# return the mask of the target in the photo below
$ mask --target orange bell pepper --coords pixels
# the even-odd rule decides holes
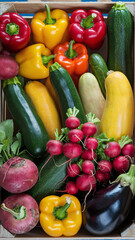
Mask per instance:
[[[32,32],[33,34],[33,38],[34,42],[38,43],[42,43],[46,45],[45,46],[51,50],[53,50],[59,43],[63,42],[63,39],[66,40],[65,37],[66,36],[68,35],[67,32],[69,29],[69,18],[68,14],[64,11],[59,9],[56,9],[50,12],[50,9],[48,5],[46,3],[46,11],[36,13],[33,17],[31,25]]]
[[[71,76],[73,80],[76,87],[78,88],[78,83],[79,77],[83,74],[88,71],[88,56],[87,49],[84,44],[79,43],[75,43],[74,45],[74,40],[69,41],[71,42],[66,42],[57,46],[56,47],[54,50],[54,54],[55,56],[54,61],[59,63],[62,67],[66,69]]]

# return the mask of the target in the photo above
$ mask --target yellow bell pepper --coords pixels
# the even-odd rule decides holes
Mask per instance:
[[[81,226],[82,222],[82,219],[81,206],[79,201],[75,196],[67,194],[65,194],[61,196],[61,197],[53,195],[48,196],[42,199],[39,205],[40,213],[40,223],[43,229],[49,236],[58,237],[63,236],[61,235],[68,236],[72,236],[76,234],[79,230]]]
[[[34,44],[25,48],[16,54],[15,58],[17,62],[19,65],[19,74],[29,79],[43,79],[48,77],[49,75],[49,66],[53,63],[52,59],[54,58],[54,55],[51,55],[51,51],[42,44]]]
[[[46,3],[46,11],[36,13],[33,18],[32,20],[31,27],[33,35],[33,38],[34,42],[39,43],[44,43],[46,47],[47,47],[51,50],[53,50],[58,44],[62,42],[63,38],[65,38],[65,34],[67,36],[66,32],[68,31],[69,20],[69,16],[68,15],[65,11],[58,9],[56,9],[51,12],[49,7]]]

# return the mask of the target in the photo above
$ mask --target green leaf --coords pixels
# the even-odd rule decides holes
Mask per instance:
[[[14,155],[16,155],[19,145],[19,143],[20,142],[16,141],[11,145],[11,150]]]
[[[22,145],[22,136],[20,132],[19,131],[16,135],[16,140],[17,138],[19,145],[19,149]]]
[[[0,168],[2,166],[5,161],[5,160],[1,154],[0,155]]]
[[[9,142],[10,142],[8,138],[6,139],[4,139],[3,144],[4,145],[3,148],[5,150],[9,144]]]
[[[125,136],[122,136],[120,140],[118,142],[121,148],[121,149],[127,144],[131,143],[132,141],[132,139],[127,135],[123,135]]]
[[[0,144],[0,154],[3,148],[3,144]]]
[[[13,120],[11,119],[7,119],[9,120],[2,121],[0,124],[0,131],[6,132],[5,133],[6,138],[10,139],[9,140],[9,143],[12,143],[13,139],[13,130],[14,132]]]
[[[87,123],[88,122],[90,122],[95,124],[96,125],[100,123],[100,121],[96,116],[96,115],[90,112],[91,113],[86,114]]]
[[[2,130],[0,130],[0,143],[4,143],[3,142],[6,137],[6,135],[4,131]]]

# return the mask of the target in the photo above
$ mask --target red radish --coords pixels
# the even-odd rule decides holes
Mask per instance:
[[[105,154],[110,157],[112,158],[116,157],[121,153],[121,149],[120,145],[116,142],[111,142],[107,143],[107,145],[105,147]]]
[[[66,193],[73,195],[77,194],[78,190],[78,188],[77,188],[75,183],[72,181],[68,181],[70,182],[67,182],[65,190]]]
[[[31,196],[27,194],[23,193],[19,193],[19,194],[12,195],[6,198],[1,205],[0,212],[0,220],[3,227],[13,234],[23,234],[28,232],[34,228],[37,224],[39,220],[39,210],[38,205],[34,198]]]
[[[80,125],[80,120],[76,117],[74,116],[70,116],[72,117],[67,118],[65,122],[66,127],[68,127],[70,129],[74,129],[79,127]]]
[[[71,164],[69,164],[66,170],[67,172],[67,176],[72,177],[77,177],[75,176],[79,175],[80,171],[80,167],[75,163]]]
[[[123,155],[127,155],[131,157],[133,157],[135,152],[134,145],[132,144],[126,144],[122,149],[121,151]]]
[[[82,140],[84,135],[83,136],[83,132],[81,130],[77,129],[73,129],[69,131],[68,136],[69,140],[72,142],[78,142]]]
[[[98,166],[101,172],[105,173],[110,172],[111,172],[112,168],[112,165],[110,161],[106,160],[102,160],[98,162]]]
[[[58,140],[49,140],[46,145],[46,148],[47,152],[51,154],[51,156],[60,155],[62,153],[62,149],[63,145],[62,142],[61,142]]]
[[[118,156],[118,157],[114,159],[113,164],[113,166],[114,170],[118,172],[118,173],[122,173],[127,171],[129,168],[130,163],[129,162],[128,158],[124,156]]]
[[[106,181],[107,181],[111,178],[111,174],[108,172],[104,173],[105,175]]]
[[[91,160],[91,161],[95,159],[96,155],[94,151],[92,150],[90,150],[84,149],[81,155],[81,158],[84,160]]]
[[[94,165],[92,161],[86,160],[82,163],[81,167],[82,169],[82,170],[85,174],[89,174],[90,175],[91,174],[92,175],[94,171]]]
[[[79,176],[78,176],[76,180],[76,187],[81,191],[90,191],[96,187],[96,177],[95,179],[94,175],[89,175],[83,174]]]
[[[80,156],[82,151],[82,149],[81,145],[77,143],[68,142],[64,144],[63,147],[63,153],[66,157],[70,158],[70,161],[72,158],[76,158]]]
[[[50,152],[50,156],[44,164],[40,170],[40,174],[38,175],[40,175],[42,170],[52,157],[52,156],[59,155],[62,153],[62,149],[63,145],[61,141],[59,140],[49,140],[46,145],[46,149],[49,154]]]
[[[97,139],[93,137],[90,137],[86,139],[85,144],[86,148],[92,150],[93,149],[94,150],[98,147],[98,143]]]
[[[73,178],[79,175],[80,171],[80,167],[75,163],[71,164],[68,165],[66,170],[67,174],[64,179],[57,184],[57,185],[60,184],[65,181],[68,177],[72,177]]]
[[[87,136],[92,136],[96,133],[97,129],[96,125],[94,123],[90,122],[87,122],[83,124],[81,128],[81,130],[82,130],[84,135]]]
[[[36,165],[30,160],[18,157],[15,157],[8,160],[8,161],[4,163],[0,169],[0,186],[4,188],[6,190],[11,193],[21,193],[26,191],[33,187],[36,183],[38,179],[38,169]]]
[[[99,170],[97,170],[95,174],[96,179],[100,182],[105,182],[107,180],[106,177],[105,173],[104,173]]]
[[[66,119],[65,124],[67,128],[72,129],[78,128],[80,125],[80,120],[75,116],[78,114],[79,110],[75,107],[71,108],[68,109],[66,114],[68,118]]]

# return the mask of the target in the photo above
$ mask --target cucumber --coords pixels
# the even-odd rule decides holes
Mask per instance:
[[[50,79],[53,86],[58,97],[60,108],[63,125],[65,125],[65,120],[67,119],[67,115],[66,115],[68,107],[69,108],[71,108],[76,107],[79,111],[79,113],[77,115],[80,121],[80,123],[82,123],[86,122],[86,118],[82,104],[78,93],[71,77],[67,71],[66,69],[65,69],[60,65],[56,62],[49,67],[50,73]]]
[[[21,132],[24,145],[29,153],[34,157],[38,157],[42,156],[45,152],[46,146],[46,144],[49,139],[47,132],[42,121],[37,113],[35,108],[29,98],[26,94],[19,81],[17,77],[14,78],[5,80],[3,86],[4,93],[7,105],[10,112],[20,131]]]
[[[107,76],[108,69],[106,64],[104,60],[101,55],[97,54],[98,53],[95,53],[91,54],[91,55],[89,59],[90,66],[92,70],[93,73],[98,81],[100,87],[104,97],[106,97],[105,81],[105,80]]]
[[[125,74],[128,79],[130,81],[132,88],[133,86],[133,66],[132,51],[133,51],[132,47],[133,27],[133,23],[131,14],[127,8],[126,7],[124,3],[120,2],[116,2],[110,11],[108,15],[107,27],[108,33],[108,56],[107,63],[109,70],[119,71]]]
[[[42,200],[41,199],[48,195],[55,194],[55,195],[57,194],[56,190],[61,189],[62,189],[63,185],[65,185],[65,181],[64,180],[61,184],[60,182],[66,177],[66,170],[68,163],[62,164],[68,160],[69,159],[62,154],[61,155],[55,156],[53,156],[54,159],[57,165],[59,165],[64,164],[60,167],[57,167],[54,162],[51,158],[45,167],[41,168],[48,159],[50,155],[46,155],[43,159],[42,157],[42,161],[39,165],[38,168],[40,175],[39,173],[39,178],[37,182],[28,192],[38,203]],[[76,161],[78,159],[72,159],[72,162]],[[40,169],[41,170],[41,174],[40,171]],[[42,168],[42,171],[41,169]]]

